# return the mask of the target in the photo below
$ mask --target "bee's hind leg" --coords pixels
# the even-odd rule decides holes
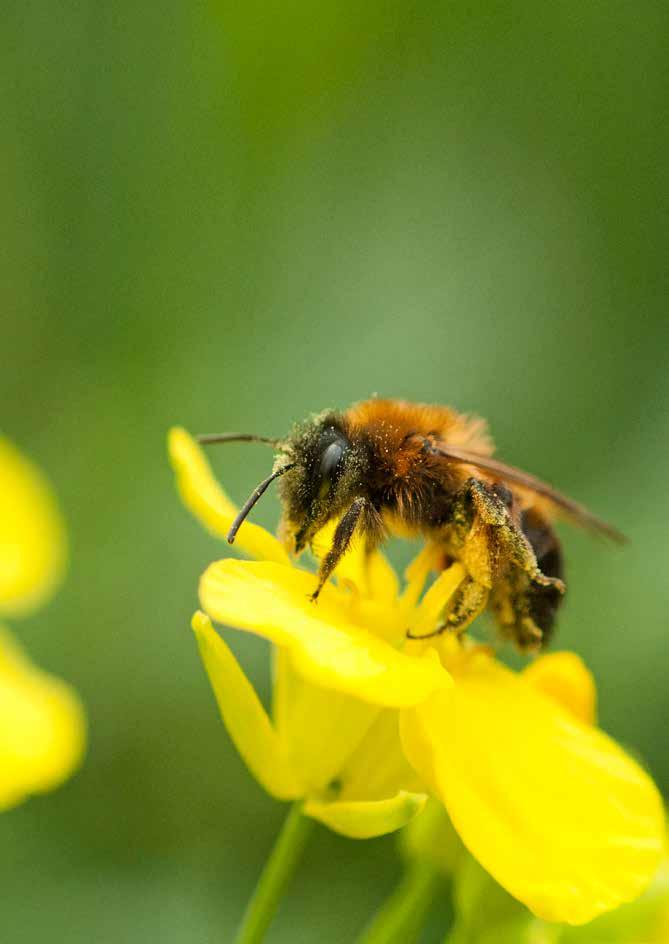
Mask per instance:
[[[563,592],[561,583],[536,583],[528,575],[518,568],[514,568],[497,583],[491,594],[491,606],[502,635],[512,640],[522,652],[539,652],[549,641],[554,624],[556,612],[561,602]]]
[[[474,526],[465,540],[464,555],[471,569],[484,563],[479,580],[492,584],[490,599],[491,606],[503,635],[512,639],[522,651],[537,651],[548,641],[565,588],[558,542],[550,525],[534,508],[513,515],[513,494],[501,484],[491,485],[471,478],[466,485],[466,494],[475,511]],[[486,572],[485,562],[490,567],[489,576]]]
[[[535,509],[530,508],[522,512],[520,522],[523,534],[531,548],[535,560],[523,570],[515,567],[496,587],[491,598],[492,606],[504,634],[512,638],[521,649],[532,651],[544,647],[551,637],[557,614],[565,591],[562,556],[558,539],[550,523]]]

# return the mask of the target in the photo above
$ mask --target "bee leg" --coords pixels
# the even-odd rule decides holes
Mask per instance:
[[[496,533],[509,521],[509,514],[503,500],[485,483],[472,478],[467,481],[454,502],[451,522],[459,536],[457,557],[464,567],[467,575],[445,607],[443,623],[433,633],[418,636],[409,632],[406,637],[414,639],[424,639],[433,637],[447,631],[460,635],[483,610],[487,604],[493,581],[497,551]]]
[[[354,532],[367,505],[367,499],[360,497],[355,499],[340,521],[335,531],[331,548],[322,559],[318,576],[318,586],[310,598],[312,602],[316,601],[322,589],[343,555],[347,550]]]
[[[521,650],[536,650],[546,641],[553,624],[555,613],[565,589],[561,576],[561,560],[556,538],[549,525],[532,509],[522,513],[517,524],[512,516],[510,504],[496,488],[472,479],[467,483],[468,493],[480,521],[486,525],[486,538],[489,548],[490,571],[492,582],[491,604],[503,634],[513,639]]]
[[[517,568],[509,572],[495,588],[492,598],[492,606],[503,632],[514,640],[521,649],[532,651],[544,647],[550,638],[564,591],[562,556],[558,540],[550,524],[534,509],[528,509],[521,514],[521,527],[534,552],[541,575],[540,581]]]
[[[464,487],[465,496],[470,499],[476,512],[485,524],[492,526],[504,526],[510,519],[509,508],[512,502],[511,493],[506,489],[502,490],[472,477],[467,480]]]
[[[524,531],[522,521],[518,524],[513,520],[510,509],[500,493],[496,490],[497,486],[490,486],[475,479],[469,479],[465,486],[472,501],[477,514],[483,523],[492,529],[491,537],[497,546],[495,550],[511,559],[514,564],[526,573],[532,582],[537,586],[557,588],[560,592],[564,592],[565,586],[559,576],[544,574],[539,566],[533,546]]]
[[[461,635],[473,621],[486,607],[489,595],[489,589],[471,578],[467,578],[461,584],[448,605],[443,626],[443,630],[455,633],[457,635]]]
[[[562,592],[558,585],[548,586],[535,584],[521,569],[513,568],[497,582],[491,594],[491,606],[503,636],[511,639],[521,651],[536,652],[545,646],[549,639],[556,613],[562,598]]]
[[[480,613],[484,610],[488,601],[489,589],[478,583],[473,579],[467,576],[463,581],[447,605],[443,623],[431,633],[422,635],[415,635],[408,631],[407,638],[424,640],[438,636],[445,632],[453,633],[460,636]]]
[[[543,575],[551,580],[550,586],[531,584],[528,605],[531,618],[542,631],[542,643],[546,643],[550,637],[561,601],[564,594],[564,567],[560,544],[553,528],[536,509],[529,508],[521,516],[521,527],[533,549],[537,560],[537,564]]]

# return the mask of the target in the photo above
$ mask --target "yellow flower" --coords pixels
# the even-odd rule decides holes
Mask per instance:
[[[45,792],[54,788],[66,779],[78,765],[83,752],[85,737],[85,722],[82,708],[76,693],[64,682],[42,671],[32,664],[6,630],[0,628],[0,811],[12,807],[31,794]]]
[[[346,835],[370,836],[404,825],[420,807],[427,791],[441,801],[466,847],[502,886],[545,920],[580,924],[637,896],[651,880],[663,853],[664,809],[652,780],[623,750],[593,724],[594,692],[589,674],[575,656],[561,653],[538,661],[523,674],[510,672],[483,647],[464,644],[445,634],[425,642],[407,640],[407,634],[428,635],[465,573],[458,563],[442,573],[420,599],[433,557],[427,547],[407,571],[407,587],[400,595],[397,577],[380,553],[367,557],[355,547],[345,556],[316,606],[307,600],[315,577],[291,565],[281,544],[269,533],[245,522],[238,535],[239,547],[263,561],[222,560],[211,565],[200,580],[202,610],[192,621],[224,720],[247,765],[268,791],[279,798],[305,798],[305,811]],[[183,429],[170,432],[170,455],[184,503],[215,535],[224,536],[237,511],[215,480],[201,451]],[[270,719],[230,651],[212,627],[209,619],[269,638],[276,651],[273,711]],[[563,707],[561,692],[579,707],[576,711]]]
[[[63,574],[66,556],[66,539],[63,521],[49,486],[39,469],[16,449],[8,440],[0,436],[0,615],[6,617],[24,614],[35,609],[51,595]]]
[[[405,611],[397,605],[397,578],[380,554],[366,567],[360,554],[352,551],[339,566],[339,586],[326,586],[317,607],[307,600],[314,576],[291,566],[288,556],[277,538],[247,521],[238,532],[237,545],[262,561],[223,560],[211,566],[201,581],[201,602],[206,613],[196,613],[192,623],[227,729],[252,773],[269,793],[280,799],[303,799],[305,812],[345,835],[363,838],[388,832],[403,826],[421,808],[427,797],[402,752],[397,721],[397,709],[418,703],[451,681],[435,656],[417,657],[398,651],[406,631]],[[203,453],[184,430],[170,433],[170,453],[183,501],[209,530],[223,537],[237,512],[214,479]],[[229,648],[211,626],[210,618],[262,635],[274,644],[274,683],[272,721]]]
[[[431,798],[420,818],[416,818],[402,834],[401,849],[407,859],[416,866],[426,864],[444,875],[444,893],[447,879],[451,879],[457,920],[453,941],[542,941],[598,944],[634,944],[669,941],[669,937],[651,934],[662,920],[666,904],[669,873],[666,855],[652,882],[641,897],[605,913],[595,920],[575,928],[531,919],[531,915],[500,890],[499,886],[468,855],[443,807]],[[522,679],[556,701],[563,709],[581,722],[590,725],[595,723],[596,695],[594,679],[578,656],[572,653],[562,652],[540,657],[522,672]]]
[[[31,794],[53,789],[70,775],[81,759],[85,738],[85,722],[81,705],[74,691],[65,683],[45,673],[31,663],[6,628],[0,626],[0,811],[13,806]],[[47,482],[37,468],[5,439],[0,437],[0,615],[18,615],[32,611],[51,594],[62,576],[66,555],[65,531],[60,514]]]

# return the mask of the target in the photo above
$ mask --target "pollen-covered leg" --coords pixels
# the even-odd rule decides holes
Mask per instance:
[[[442,629],[460,635],[486,607],[489,595],[489,589],[469,578],[463,581],[446,610]]]
[[[537,649],[545,646],[551,636],[557,612],[565,592],[562,557],[558,540],[550,524],[534,509],[528,509],[522,513],[520,522],[524,536],[530,545],[535,556],[536,569],[529,572],[514,568],[497,585],[491,599],[493,609],[504,634],[514,640],[521,649]]]
[[[517,524],[511,512],[512,496],[504,487],[493,486],[471,478],[466,484],[463,499],[463,515],[468,511],[472,523],[463,541],[462,558],[469,572],[482,584],[491,588],[491,605],[503,634],[524,650],[538,649],[547,638],[553,625],[555,613],[565,589],[561,576],[561,564],[557,542],[550,526],[533,511],[524,512]],[[544,567],[537,561],[537,552]]]
[[[311,596],[312,601],[316,601],[322,589],[337,565],[342,556],[346,553],[353,535],[367,504],[366,499],[359,497],[353,502],[341,519],[335,531],[332,546],[322,559],[319,571],[317,588]]]
[[[460,636],[473,621],[486,607],[490,590],[469,577],[466,576],[449,601],[444,612],[443,621],[436,630],[427,634],[419,634],[407,633],[407,638],[414,639],[429,639],[448,631]]]
[[[522,537],[532,552],[520,559],[516,558],[496,582],[491,597],[491,605],[503,634],[514,641],[521,650],[536,651],[546,645],[552,632],[557,611],[565,591],[565,586],[562,577],[562,559],[557,539],[551,527],[532,509],[521,514]]]
[[[497,582],[491,595],[491,606],[503,636],[510,639],[523,651],[538,651],[548,642],[554,622],[556,612],[564,591],[562,582],[553,578],[544,578],[541,584],[535,582],[525,573],[517,568],[513,568]]]

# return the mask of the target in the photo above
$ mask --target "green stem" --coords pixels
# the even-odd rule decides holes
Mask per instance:
[[[253,894],[247,906],[241,926],[235,939],[235,944],[260,944],[273,918],[281,897],[292,876],[303,851],[312,828],[314,821],[303,815],[300,803],[295,803],[288,814],[273,848],[266,862]]]
[[[417,938],[425,922],[427,914],[439,891],[444,888],[445,881],[443,875],[430,864],[423,861],[417,861],[410,864],[396,889],[381,907],[372,921],[358,939],[357,944],[412,944]]]

